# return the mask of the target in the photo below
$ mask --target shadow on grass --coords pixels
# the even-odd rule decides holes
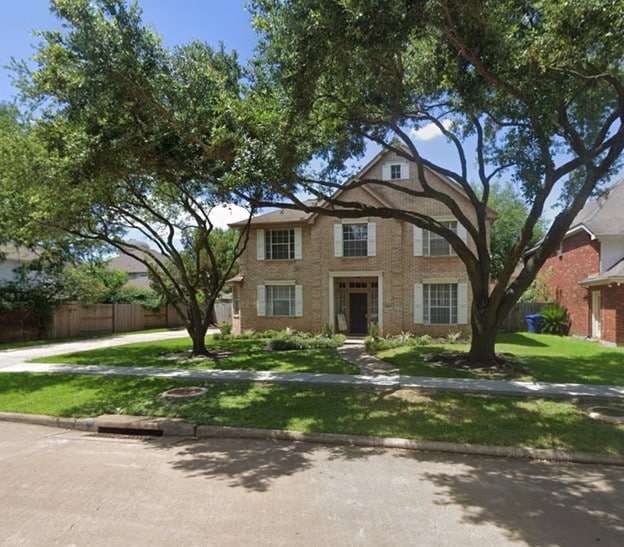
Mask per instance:
[[[497,340],[498,344],[502,343],[506,343],[520,346],[529,347],[541,347],[545,348],[549,345],[539,340],[534,337],[529,336],[525,333],[506,333],[498,335]]]
[[[247,370],[253,371],[268,370],[286,372],[302,372],[348,374],[356,374],[359,369],[340,358],[334,349],[284,351],[273,351],[266,349],[266,340],[238,340],[216,341],[209,338],[207,341],[208,349],[225,349],[233,354],[215,359],[170,359],[175,354],[182,354],[190,350],[189,340],[185,339],[177,339],[104,348],[36,359],[35,362],[81,365],[123,366],[193,369]]]

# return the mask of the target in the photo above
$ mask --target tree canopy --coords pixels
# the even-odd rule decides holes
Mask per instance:
[[[255,25],[262,34],[256,89],[266,96],[271,88],[274,112],[282,112],[277,154],[280,178],[271,180],[272,201],[323,213],[297,200],[297,191],[306,190],[334,205],[330,213],[336,216],[381,216],[401,219],[444,236],[466,266],[473,296],[471,315],[473,360],[494,360],[495,335],[500,324],[556,246],[589,196],[619,167],[624,141],[624,39],[624,4],[613,0],[566,2],[511,0],[389,0],[383,3],[367,0],[258,0],[254,3]],[[371,143],[416,163],[420,188],[414,189],[387,181],[353,180],[351,185],[385,185],[408,195],[433,198],[444,205],[468,233],[476,248],[470,248],[456,233],[418,210],[393,209],[343,201],[333,194],[341,186],[336,182],[353,156],[361,156]],[[510,181],[526,201],[527,213],[503,264],[494,265],[488,246],[488,206],[491,202],[492,184],[499,179]],[[452,152],[442,163],[426,156],[410,132],[431,125],[444,136]],[[429,169],[448,177],[471,201],[468,210],[429,184],[424,174]],[[525,249],[534,239],[547,204],[556,199],[562,208],[529,261],[523,262]],[[499,270],[496,285],[489,286],[493,270]],[[309,170],[314,163],[323,162],[323,169]],[[519,276],[511,276],[520,264]]]
[[[30,140],[45,151],[42,170],[30,164],[28,173],[7,182],[22,205],[31,208],[30,224],[85,239],[104,242],[143,263],[162,292],[184,318],[196,353],[205,353],[204,336],[213,316],[213,305],[245,246],[247,231],[238,232],[234,251],[226,255],[212,246],[215,227],[210,216],[212,209],[232,199],[226,178],[240,146],[241,71],[236,54],[195,42],[168,50],[157,35],[142,23],[140,9],[121,0],[54,0],[52,10],[64,23],[63,31],[41,32],[43,40],[35,55],[36,68],[18,65],[23,95],[35,112]],[[150,242],[154,252],[126,240],[128,236]]]

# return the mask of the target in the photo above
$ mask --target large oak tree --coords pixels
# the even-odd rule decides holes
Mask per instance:
[[[265,199],[254,202],[259,205],[274,203],[337,216],[376,216],[400,219],[445,237],[465,265],[473,294],[471,361],[495,361],[495,337],[499,326],[550,255],[589,196],[615,171],[624,147],[624,4],[616,0],[551,1],[545,0],[260,0],[254,3],[255,23],[262,35],[255,89],[266,108],[272,103],[272,132],[271,147],[256,146],[255,163],[261,155],[276,168],[259,172],[265,183]],[[352,185],[385,185],[408,195],[438,200],[464,227],[476,246],[473,251],[455,232],[417,210],[388,208],[340,200],[338,179],[352,158],[362,155],[370,143],[415,163],[421,188],[414,189],[389,181],[353,179]],[[496,179],[511,181],[528,206],[516,239],[491,286],[493,266],[488,243],[487,209]],[[425,156],[410,132],[432,124],[446,139],[451,157],[444,162]],[[444,175],[461,189],[472,205],[463,209],[447,195],[430,186],[424,174],[428,168]],[[534,253],[524,264],[524,254],[549,203],[556,202],[562,207]],[[302,189],[321,197],[329,207],[311,207],[297,199]],[[243,166],[240,172],[252,182],[254,169]],[[310,169],[323,162],[323,169]]]
[[[240,115],[243,75],[235,54],[195,42],[169,50],[162,45],[160,38],[142,23],[140,9],[121,0],[54,0],[51,9],[63,22],[63,31],[41,32],[42,41],[34,58],[35,67],[18,66],[23,94],[34,110],[28,139],[46,152],[34,158],[24,158],[28,173],[5,180],[23,210],[29,210],[28,223],[38,229],[54,230],[88,240],[102,241],[146,265],[154,282],[180,314],[193,341],[193,353],[206,353],[204,338],[213,316],[213,305],[245,245],[248,231],[240,231],[234,252],[223,254],[210,212],[232,197],[224,180],[233,163],[241,141]],[[128,237],[148,241],[156,252],[147,252],[144,246],[125,241]]]

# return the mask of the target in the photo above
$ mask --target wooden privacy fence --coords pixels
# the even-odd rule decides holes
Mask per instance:
[[[520,302],[515,305],[505,320],[499,331],[500,332],[518,332],[527,331],[526,316],[532,314],[536,314],[547,304],[542,302]]]
[[[183,322],[172,305],[164,306],[157,310],[147,310],[136,304],[100,304],[92,305],[64,304],[56,310],[52,324],[47,336],[56,339],[79,336],[127,332],[153,328],[171,328],[183,326]]]
[[[183,322],[172,305],[164,306],[157,310],[147,310],[136,304],[98,304],[94,305],[64,304],[55,310],[50,328],[45,329],[37,328],[34,313],[16,312],[5,314],[2,318],[0,332],[0,342],[11,342],[44,339],[59,339],[82,336],[128,332],[153,328],[174,328],[183,326]]]

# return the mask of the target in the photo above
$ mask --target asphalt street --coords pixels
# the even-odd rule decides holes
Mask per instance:
[[[425,545],[429,546],[512,545],[619,546],[624,544],[624,467],[570,465],[339,446],[327,446],[305,443],[240,439],[130,438],[114,437],[0,421],[0,541],[2,545],[134,545]]]

